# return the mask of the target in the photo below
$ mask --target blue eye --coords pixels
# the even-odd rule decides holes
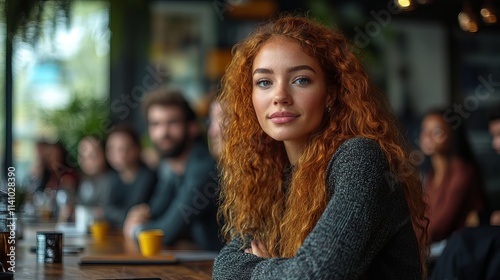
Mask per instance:
[[[256,85],[260,87],[268,87],[272,85],[272,83],[268,80],[260,80],[256,82]]]
[[[310,83],[310,79],[302,77],[298,78],[292,83],[296,84],[301,85],[306,85]]]

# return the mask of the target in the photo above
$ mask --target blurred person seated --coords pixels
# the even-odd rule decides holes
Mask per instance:
[[[84,211],[83,215],[89,219],[86,223],[86,227],[94,220],[104,219],[104,206],[108,203],[112,180],[116,177],[116,173],[110,167],[106,160],[104,146],[103,142],[97,136],[86,136],[80,140],[78,147],[78,161],[81,172],[81,179],[77,197],[76,215],[75,219],[78,219],[79,211]]]
[[[429,241],[434,242],[446,239],[455,231],[463,228],[468,220],[470,225],[477,225],[481,223],[487,223],[486,204],[481,176],[466,137],[463,125],[453,128],[444,118],[444,111],[437,110],[426,114],[422,122],[422,130],[420,136],[420,143],[423,153],[430,158],[431,170],[426,174],[425,185],[425,195],[428,206],[429,225],[428,229]]]
[[[62,187],[70,189],[76,190],[78,185],[78,178],[77,173],[67,162],[68,155],[66,150],[61,142],[50,143],[42,140],[36,143],[37,161],[32,171],[33,178],[38,179],[34,191],[43,191],[47,189],[57,190]]]
[[[208,250],[219,250],[222,246],[218,233],[219,229],[216,218],[216,209],[215,196],[218,188],[216,166],[215,162],[210,155],[207,145],[200,135],[200,129],[194,112],[180,92],[160,89],[148,94],[143,101],[142,105],[148,125],[148,129],[151,140],[161,157],[158,169],[158,182],[154,194],[148,204],[137,205],[129,211],[124,227],[124,236],[136,239],[141,230],[160,229],[164,231],[164,245],[171,245],[177,241],[186,240],[194,242],[197,247]]]
[[[61,142],[50,143],[45,141],[38,141],[36,145],[37,156],[37,160],[31,174],[32,178],[30,179],[33,192],[32,197],[33,203],[43,218],[56,218],[60,222],[67,222],[72,220],[76,193],[79,181],[77,172],[70,165],[67,160],[69,155]]]
[[[117,173],[111,181],[109,198],[104,208],[105,212],[105,219],[113,226],[120,228],[122,227],[129,210],[135,205],[147,202],[153,193],[156,182],[156,174],[146,166],[140,159],[141,147],[140,139],[137,133],[129,126],[123,124],[115,126],[113,130],[109,133],[106,144],[106,158],[111,166]]]

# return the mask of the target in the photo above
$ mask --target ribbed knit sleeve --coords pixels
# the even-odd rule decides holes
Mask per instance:
[[[294,257],[288,259],[278,258],[264,259],[242,252],[237,241],[230,242],[221,252],[214,264],[214,279],[368,279],[421,279],[416,239],[412,229],[402,189],[391,180],[387,159],[377,143],[368,139],[354,138],[342,144],[331,159],[327,172],[329,186],[332,196],[323,214]],[[378,256],[387,246],[396,252],[398,258],[391,258],[394,254],[384,253],[388,265],[384,265],[384,260]],[[371,268],[375,262],[384,269]],[[372,271],[377,271],[377,275],[370,275]],[[398,211],[393,215],[390,211]]]

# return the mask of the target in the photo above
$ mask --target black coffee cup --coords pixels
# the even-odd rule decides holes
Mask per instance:
[[[63,236],[63,234],[59,232],[37,232],[36,240],[37,244],[37,263],[62,263]]]
[[[14,275],[12,272],[0,272],[0,280],[12,280]]]

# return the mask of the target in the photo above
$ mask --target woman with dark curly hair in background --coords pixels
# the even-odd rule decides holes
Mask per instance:
[[[423,153],[430,158],[431,168],[426,174],[424,194],[428,206],[427,215],[429,219],[428,236],[430,242],[436,242],[448,238],[454,232],[466,226],[476,226],[480,224],[489,224],[489,212],[485,197],[485,192],[479,166],[475,159],[467,137],[466,130],[463,124],[457,126],[447,121],[446,110],[439,109],[428,112],[422,120],[422,128],[420,136],[420,143]]]
[[[224,221],[223,234],[228,242],[215,260],[213,275],[215,279],[422,279],[425,275],[427,244],[425,231],[426,219],[421,185],[415,167],[408,162],[409,157],[404,142],[384,97],[374,89],[361,65],[352,53],[342,35],[306,18],[285,16],[262,26],[234,48],[232,60],[223,79],[223,88],[219,98],[225,107],[223,126],[224,136],[221,157],[221,199],[220,218]]]

